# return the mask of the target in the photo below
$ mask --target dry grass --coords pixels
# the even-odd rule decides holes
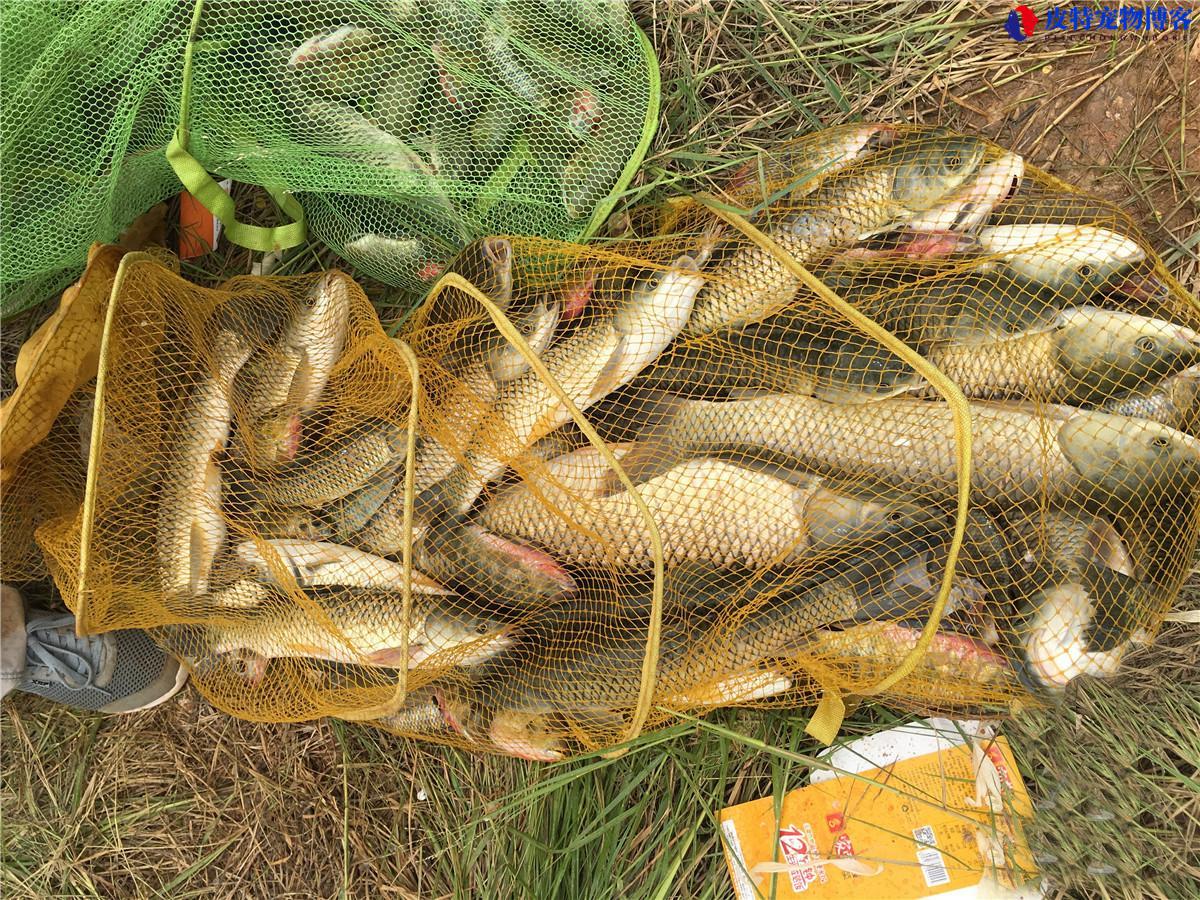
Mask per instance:
[[[0,741],[3,758],[2,884],[4,896],[341,897],[725,897],[730,893],[713,822],[724,804],[783,792],[801,783],[806,768],[787,757],[758,751],[759,742],[802,754],[814,748],[801,732],[805,714],[722,712],[713,717],[722,732],[689,723],[643,738],[626,757],[543,767],[420,746],[356,725],[325,721],[300,725],[259,725],[228,719],[190,691],[163,709],[124,719],[85,716],[23,696],[5,703]],[[944,123],[992,135],[1067,180],[1080,182],[1124,203],[1159,242],[1172,269],[1194,290],[1200,287],[1200,141],[1196,120],[1200,44],[1082,38],[1010,43],[999,26],[1010,5],[978,2],[810,4],[769,0],[646,0],[635,7],[662,60],[664,100],[660,133],[628,198],[631,204],[671,191],[703,189],[753,149],[804,130],[859,117]],[[1082,685],[1065,707],[1033,714],[1009,729],[1043,808],[1034,837],[1054,883],[1075,896],[1188,896],[1197,874],[1200,705],[1195,626],[1174,625],[1114,683]],[[205,282],[250,269],[250,254],[228,253],[207,258],[186,274]],[[289,253],[283,270],[304,271],[330,260],[319,246]],[[897,720],[885,709],[858,710],[846,731],[866,731]],[[406,299],[371,284],[371,296],[384,308],[402,308]],[[33,317],[5,326],[5,349],[32,327]],[[1200,607],[1200,589],[1183,604]]]

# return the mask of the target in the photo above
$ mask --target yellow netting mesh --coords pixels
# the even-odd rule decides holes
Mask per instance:
[[[927,129],[853,125],[804,138],[739,173],[726,196],[673,204],[641,237],[589,247],[516,237],[472,243],[394,340],[386,335],[359,289],[338,272],[292,278],[236,278],[214,291],[198,289],[147,258],[126,256],[109,306],[87,502],[36,532],[58,584],[88,630],[146,626],[194,667],[196,683],[223,710],[264,721],[340,715],[431,739],[540,758],[613,744],[678,712],[749,703],[822,704],[813,733],[835,730],[842,696],[873,695],[918,709],[998,712],[1082,673],[1110,674],[1130,644],[1151,638],[1179,587],[1196,544],[1200,446],[1195,437],[1199,313],[1134,226],[1116,207],[1082,195],[986,141]]]

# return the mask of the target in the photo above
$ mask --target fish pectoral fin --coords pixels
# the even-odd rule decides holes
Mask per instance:
[[[831,383],[820,385],[813,392],[814,397],[826,402],[848,405],[856,405],[874,402],[903,395],[923,385],[924,379],[917,378],[910,383],[903,384],[881,391],[869,391],[856,389]]]
[[[1097,517],[1089,527],[1085,539],[1086,545],[1095,562],[1129,577],[1134,575],[1132,559],[1122,537],[1112,524],[1102,518]]]
[[[685,460],[667,443],[654,440],[640,441],[620,459],[621,467],[634,486],[644,483],[673,469]],[[623,492],[626,488],[614,470],[606,474],[597,494],[598,499]]]
[[[308,395],[312,378],[312,366],[309,360],[307,350],[303,348],[296,349],[290,348],[288,352],[289,357],[295,353],[298,359],[288,391],[286,405],[288,409],[299,409]]]
[[[363,656],[366,663],[370,665],[388,668],[407,668],[415,657],[419,659],[424,647],[417,643],[410,643],[407,655],[400,647],[391,647],[373,651]]]

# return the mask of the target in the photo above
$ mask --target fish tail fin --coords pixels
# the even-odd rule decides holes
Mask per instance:
[[[1088,652],[1108,652],[1135,639],[1148,623],[1156,619],[1163,606],[1164,594],[1154,590],[1153,586],[1139,580],[1127,573],[1104,566],[1084,566],[1084,579],[1090,588],[1095,601],[1091,619],[1085,629]]]
[[[687,457],[688,449],[686,442],[679,439],[676,426],[677,419],[690,401],[684,397],[657,391],[649,391],[639,395],[634,414],[644,423],[637,440],[620,460],[620,465],[634,485],[640,484],[675,467]],[[601,488],[601,496],[611,495],[625,489],[615,472],[609,472]]]

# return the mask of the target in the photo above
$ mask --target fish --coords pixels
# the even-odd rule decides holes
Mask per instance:
[[[1139,385],[1159,380],[1200,362],[1200,335],[1182,326],[1159,319],[1088,306],[1062,310],[1054,329],[987,343],[957,344],[950,342],[932,346],[925,354],[927,360],[958,385],[966,396],[983,399],[1028,398],[1048,403],[1081,405],[1101,403],[1109,397],[1128,393]],[[931,386],[914,391],[921,397],[941,396]]]
[[[1040,692],[1059,693],[1074,679],[1081,676],[1108,677],[1115,675],[1128,652],[1139,644],[1148,642],[1151,636],[1143,626],[1161,616],[1166,608],[1166,596],[1143,582],[1105,566],[1089,562],[1077,567],[1074,572],[1049,577],[1048,582],[1028,597],[1024,609],[1024,620],[1017,632],[1019,670],[1027,684]]]
[[[979,240],[982,252],[952,253],[935,260],[860,256],[849,250],[817,272],[827,286],[866,315],[914,346],[926,347],[934,343],[976,344],[1022,336],[1058,327],[1063,310],[1091,305],[1144,254],[1139,246],[1128,239],[1097,228],[1063,234],[1052,226],[982,229]],[[781,314],[782,325],[790,325],[787,317]],[[794,329],[784,328],[784,338]]]
[[[823,178],[837,172],[877,150],[895,143],[897,131],[893,125],[873,124],[843,126],[822,132],[819,141],[811,136],[772,149],[760,151],[758,158],[738,168],[730,178],[726,187],[727,193],[738,194],[749,184],[756,183],[768,191],[781,184],[795,182],[788,192],[792,199],[806,196],[817,188]]]
[[[941,341],[964,345],[999,340],[1053,328],[1061,309],[1055,289],[1017,276],[999,264],[993,266],[974,254],[952,254],[933,262],[884,259],[863,260],[843,254],[832,266],[817,271],[825,284],[845,301],[910,345],[922,349]],[[800,324],[811,328],[812,313],[788,310],[771,320],[780,334],[776,340],[787,340]],[[864,343],[864,338],[844,332],[854,338],[849,343]]]
[[[452,583],[492,605],[515,609],[523,609],[539,607],[576,590],[576,582],[555,558],[539,549],[508,540],[465,521],[439,521],[415,533],[414,557],[418,565],[436,579]]]
[[[359,26],[347,23],[326,34],[318,35],[305,41],[291,52],[287,63],[290,74],[308,91],[320,96],[353,98],[365,94],[375,86],[377,67],[387,63],[396,48],[389,45],[383,35]]]
[[[191,638],[201,655],[211,658],[230,654],[255,661],[259,679],[267,661],[274,658],[297,657],[368,666],[413,668],[435,658],[444,664],[469,665],[479,664],[513,645],[514,628],[499,621],[454,608],[451,597],[414,593],[408,636],[408,657],[401,656],[404,630],[400,591],[375,587],[321,586],[304,589],[305,604],[299,603],[282,587],[258,580],[241,580],[204,600],[221,614],[207,621],[199,638]],[[174,626],[186,635],[193,626]]]
[[[292,311],[279,339],[268,346],[256,349],[234,381],[235,407],[239,414],[239,446],[253,469],[261,469],[294,457],[299,443],[300,416],[315,409],[321,398],[333,367],[343,350],[351,310],[350,287],[353,283],[344,273],[332,269],[323,275],[306,293],[298,310]]]
[[[232,397],[236,376],[253,352],[251,344],[235,331],[215,326],[207,348],[210,366],[191,388],[165,440],[166,451],[161,464],[162,482],[157,517],[157,550],[160,588],[167,598],[183,598],[207,592],[214,559],[225,539],[226,526],[221,509],[222,478],[218,458],[229,438],[233,413]]]
[[[242,564],[253,569],[256,577],[287,587],[291,585],[278,576],[286,571],[299,588],[340,585],[391,590],[399,596],[404,579],[404,568],[401,563],[335,543],[294,539],[246,540],[234,548],[234,555]],[[412,592],[433,595],[450,596],[454,593],[415,569],[411,571]]]
[[[1111,398],[1099,406],[1101,410],[1115,414],[1151,420],[1193,435],[1200,434],[1200,367],[1191,367],[1168,378],[1150,388],[1145,388],[1122,397]]]
[[[923,628],[894,622],[869,622],[850,626],[840,630],[820,630],[803,649],[803,655],[833,662],[840,667],[849,659],[862,659],[879,668],[881,673],[894,671],[900,663],[916,646]],[[916,674],[928,672],[930,676],[959,683],[968,682],[976,685],[999,686],[1013,683],[1014,670],[1006,657],[979,638],[940,629],[934,634],[926,654],[917,663]],[[903,690],[903,682],[890,690]]]
[[[619,302],[579,323],[575,331],[550,347],[543,356],[543,364],[581,412],[629,381],[668,346],[686,322],[696,296],[704,283],[691,257],[683,255],[668,269],[655,272],[621,295]],[[424,508],[438,514],[464,515],[488,483],[501,476],[510,461],[542,437],[571,421],[570,413],[554,391],[532,370],[503,385],[490,413],[482,420],[475,437],[465,450],[463,462],[424,500]]]
[[[762,573],[748,585],[718,587],[737,600],[713,626],[685,624],[664,626],[660,638],[655,697],[662,704],[673,698],[692,699],[691,705],[720,705],[760,699],[786,690],[792,683],[785,673],[759,667],[765,660],[786,655],[819,629],[856,618],[861,600],[883,588],[894,571],[913,555],[930,550],[945,537],[935,525],[916,526],[907,521],[885,539],[811,567]],[[550,715],[576,716],[599,725],[611,724],[634,706],[639,695],[646,640],[644,626],[630,622],[608,623],[603,644],[572,643],[569,654],[560,649],[571,634],[544,639],[545,652],[486,686],[495,710],[488,736],[501,751],[543,759],[561,758],[562,741],[544,728]]]
[[[576,589],[575,582],[559,563],[546,553],[488,533],[478,526],[464,520],[435,518],[431,523],[415,517],[411,537],[414,565],[437,580],[455,584],[493,604],[513,608],[536,606]],[[403,504],[395,515],[378,514],[367,527],[351,538],[357,547],[375,554],[400,555],[404,549]]]
[[[943,198],[935,205],[904,221],[901,229],[911,247],[927,249],[946,244],[948,234],[956,232],[972,232],[983,222],[997,204],[1017,189],[1024,174],[1024,159],[1015,153],[1001,152],[999,156],[984,163],[971,179]],[[930,235],[926,241],[918,240],[921,234]]]
[[[648,391],[661,392],[703,399],[727,399],[736,394],[757,390],[792,393],[811,394],[817,387],[816,375],[789,360],[766,355],[763,345],[755,346],[750,339],[738,344],[722,335],[715,334],[698,343],[688,342],[675,344],[633,380],[620,398],[619,406],[636,410],[636,399]]]
[[[417,493],[430,489],[457,469],[465,450],[505,385],[526,375],[530,367],[528,360],[496,332],[468,341],[445,364],[452,382],[451,390],[438,401],[435,417],[418,446],[414,461],[414,489]],[[540,355],[553,339],[562,314],[560,300],[542,294],[520,301],[514,321],[533,353]],[[401,479],[358,533],[355,541],[372,548],[393,548],[382,552],[396,552],[402,541],[400,531],[405,505],[405,485]],[[504,299],[507,307],[511,302],[503,284],[511,284],[511,252],[494,249],[489,256],[497,268],[491,273],[493,297]],[[481,286],[490,283],[477,273]]]
[[[373,176],[388,183],[382,190],[413,192],[428,200],[431,205],[451,209],[449,201],[437,191],[433,168],[414,147],[375,125],[357,110],[339,103],[314,99],[303,108],[307,122],[304,144],[371,166]]]
[[[1032,195],[1019,193],[996,206],[987,219],[987,226],[1024,226],[1047,223],[1076,226],[1086,224],[1105,228],[1111,231],[1129,227],[1129,218],[1120,208],[1111,202],[1081,194],[1071,193]]]
[[[344,255],[350,261],[369,270],[384,273],[394,278],[402,278],[423,269],[431,263],[431,251],[421,239],[399,234],[361,233],[352,236],[345,246]],[[441,274],[440,266],[437,272],[421,280],[429,280]]]
[[[907,503],[859,497],[838,489],[820,477],[760,471],[714,458],[690,459],[639,486],[638,493],[660,531],[666,566],[698,561],[719,566],[765,566],[799,560],[873,537],[911,510]],[[483,505],[473,520],[489,532],[546,549],[554,559],[582,566],[649,568],[653,562],[650,530],[631,494],[624,490],[604,496],[602,492],[612,472],[594,447],[586,447],[547,463],[543,474],[503,490]],[[610,448],[618,460],[631,448],[627,445]]]
[[[956,494],[959,477],[953,415],[948,404],[900,397],[850,407],[813,398],[779,394],[722,403],[698,400],[667,401],[646,412],[647,430],[637,449],[626,455],[621,463],[635,483],[644,482],[674,466],[679,460],[704,454],[747,460],[777,459],[819,475],[847,479],[868,479],[878,484],[941,501]],[[1001,506],[1045,500],[1056,507],[1092,502],[1093,496],[1124,500],[1156,487],[1185,490],[1200,484],[1200,441],[1157,423],[1066,407],[1029,410],[977,402],[970,405],[974,451],[970,485],[978,500]]]
[[[998,201],[1004,194],[991,188],[992,178],[987,178],[988,197],[965,200],[958,193],[988,164],[988,146],[981,139],[936,137],[908,142],[874,153],[858,164],[830,177],[798,206],[774,214],[770,223],[761,226],[799,263],[808,266],[830,250],[877,232],[919,221],[920,227],[945,229],[938,216],[926,216],[948,201],[958,210],[969,204],[972,210]],[[752,321],[787,303],[799,282],[771,253],[747,243],[730,252],[716,254],[719,264],[710,270],[714,276],[697,299],[685,333],[698,334]]]
[[[259,495],[264,502],[275,505],[320,507],[344,497],[369,483],[377,473],[402,462],[407,448],[407,429],[379,417],[366,417],[357,421],[341,434],[325,437],[316,445],[276,469],[258,485]]]
[[[446,267],[446,273],[457,273],[478,289],[503,311],[507,311],[513,299],[513,272],[514,250],[510,240],[499,237],[485,237],[472,242],[462,249]],[[477,316],[481,312],[475,300],[453,288],[448,288],[435,298],[427,299],[417,312],[418,320],[422,328],[435,329],[471,316]],[[480,328],[475,328],[472,333],[477,339]],[[483,328],[491,323],[488,319]]]
[[[472,315],[477,319],[457,333],[448,347],[429,350],[429,355],[435,356],[452,383],[446,393],[434,405],[434,421],[427,426],[414,459],[414,484],[417,491],[425,490],[453,471],[464,443],[468,442],[485,410],[495,401],[501,380],[510,380],[526,368],[528,363],[499,333],[488,315],[479,310],[474,299],[451,287],[419,309],[416,329],[418,351],[424,350],[420,335],[436,334]],[[452,262],[447,271],[460,275],[506,313],[513,302],[513,246],[507,239],[491,237],[471,242]],[[540,352],[552,336],[557,322],[556,311],[536,297],[532,308],[514,317],[524,337],[534,338],[534,352]],[[398,515],[403,499],[401,486],[386,505],[384,516]]]

